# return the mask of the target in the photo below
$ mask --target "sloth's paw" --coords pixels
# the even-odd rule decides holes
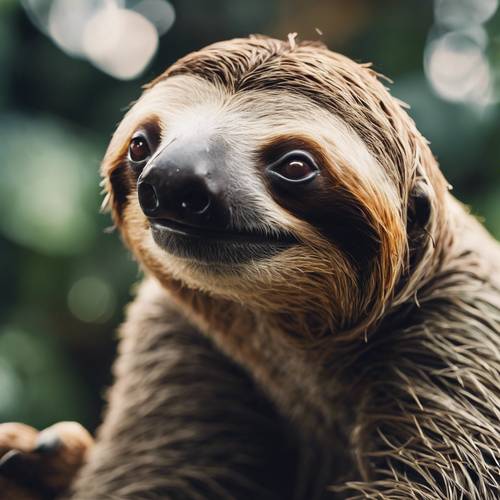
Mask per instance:
[[[92,445],[93,440],[89,433],[79,424],[74,422],[60,422],[40,432],[29,426],[17,423],[10,423],[0,424],[0,500],[38,500],[56,497],[66,491],[74,479],[78,471],[85,462],[88,452]]]

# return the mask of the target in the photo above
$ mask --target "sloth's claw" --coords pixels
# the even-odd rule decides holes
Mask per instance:
[[[0,490],[4,496],[0,497],[12,500],[37,500],[57,497],[69,488],[77,473],[85,461],[89,450],[93,442],[89,433],[79,424],[72,422],[60,422],[40,432],[22,424],[9,423],[0,425]]]
[[[54,453],[58,451],[64,444],[61,439],[56,433],[52,432],[48,433],[46,432],[42,432],[37,439],[35,449],[34,447],[33,452],[42,455],[49,455]]]
[[[19,460],[19,456],[23,453],[18,450],[14,449],[4,454],[0,459],[0,474],[8,477],[12,476],[13,469],[16,468],[16,464]]]

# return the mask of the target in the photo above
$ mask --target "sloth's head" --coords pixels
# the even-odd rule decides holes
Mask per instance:
[[[389,95],[373,71],[317,44],[249,37],[216,44],[182,58],[151,84],[125,117],[114,136],[102,167],[113,215],[126,240],[142,264],[167,286],[182,286],[277,313],[307,316],[312,323],[345,330],[368,325],[380,318],[390,301],[409,293],[408,283],[416,284],[421,261],[428,260],[445,186],[426,144],[398,102]]]

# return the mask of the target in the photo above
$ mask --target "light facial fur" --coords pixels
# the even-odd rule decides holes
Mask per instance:
[[[292,300],[302,295],[301,287],[295,291],[293,276],[297,271],[304,275],[320,275],[324,280],[324,296],[337,303],[347,313],[347,303],[359,303],[353,278],[356,272],[340,250],[331,245],[316,229],[283,209],[268,193],[262,179],[262,166],[256,162],[256,153],[262,145],[282,137],[295,137],[317,143],[327,161],[320,175],[331,177],[332,182],[346,185],[355,183],[356,188],[365,190],[362,195],[379,201],[387,213],[373,214],[383,226],[385,217],[391,217],[394,224],[404,224],[396,185],[356,133],[337,116],[323,109],[306,97],[290,93],[264,89],[235,94],[218,85],[195,76],[178,75],[158,83],[148,90],[127,115],[116,134],[104,165],[110,169],[104,173],[107,177],[118,162],[112,155],[122,156],[133,132],[152,117],[158,121],[163,134],[155,155],[182,141],[206,143],[208,149],[213,141],[223,141],[228,149],[227,161],[219,167],[229,172],[231,200],[232,222],[237,229],[259,230],[267,234],[286,232],[293,234],[303,243],[263,261],[251,261],[242,265],[194,262],[166,254],[155,244],[133,191],[123,214],[125,238],[132,238],[131,245],[139,249],[142,261],[193,287],[243,302],[257,303],[265,308],[284,306],[266,298],[266,290],[271,294],[290,293]],[[354,320],[349,318],[327,318],[338,322]],[[313,284],[315,288],[321,285],[316,278]],[[326,304],[325,309],[332,311],[332,304]],[[310,253],[318,255],[311,260]],[[393,213],[400,219],[394,220]]]

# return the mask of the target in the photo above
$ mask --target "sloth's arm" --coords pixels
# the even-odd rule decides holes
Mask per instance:
[[[266,399],[260,395],[249,376],[220,353],[170,305],[167,297],[152,281],[143,285],[138,297],[128,312],[128,319],[123,328],[119,357],[115,367],[116,382],[111,391],[108,411],[87,465],[74,485],[72,498],[77,500],[114,498],[149,499],[290,499],[295,475],[295,452],[289,443],[284,424]]]

